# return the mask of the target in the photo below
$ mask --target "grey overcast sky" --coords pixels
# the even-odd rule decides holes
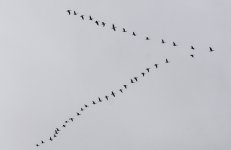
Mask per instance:
[[[30,150],[34,149],[47,150],[201,150],[231,150],[231,37],[231,0],[225,0],[71,0],[0,0],[0,150]],[[117,94],[115,99],[92,106],[90,102],[100,96],[109,95],[113,89]],[[81,21],[80,14],[91,15],[95,19],[107,22],[106,27],[98,27],[88,20]],[[133,85],[129,84],[128,90],[120,95],[117,90],[124,84],[128,84],[130,78],[138,76],[139,81]],[[77,119],[75,114],[85,103],[91,106]],[[49,137],[53,135],[56,127],[63,129],[53,142],[49,142]],[[65,130],[60,127],[69,117],[76,117],[75,121],[67,126]],[[153,69],[142,79],[140,74],[147,66]],[[76,10],[77,16],[68,16],[66,9]],[[117,33],[110,29],[113,22],[117,27]],[[43,139],[46,143],[38,147],[34,146]],[[127,29],[128,33],[121,33],[122,26]],[[171,45],[172,40],[178,43],[177,48]],[[154,69],[154,63],[159,63],[159,70]],[[210,53],[208,47],[214,47],[215,52]],[[166,44],[162,45],[159,40],[166,39]],[[169,64],[164,63],[166,57],[170,60]],[[132,31],[137,33],[136,37],[131,36]],[[149,36],[152,40],[146,41],[145,36]],[[195,54],[195,59],[190,58],[190,54]],[[191,44],[195,47],[194,51],[190,49]]]

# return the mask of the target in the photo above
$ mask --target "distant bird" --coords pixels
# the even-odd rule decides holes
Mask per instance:
[[[150,72],[150,68],[146,68],[147,72]]]
[[[162,38],[162,44],[166,43]]]
[[[173,46],[177,46],[175,42],[173,42]]]
[[[64,127],[66,127],[66,125],[61,126]]]
[[[40,145],[36,144],[37,147]]]
[[[89,16],[89,20],[93,20],[92,16]]]
[[[41,143],[44,144],[44,142],[45,141],[41,140]]]
[[[146,37],[146,40],[150,40],[150,38],[148,37]]]
[[[127,89],[127,85],[123,85],[125,89]]]
[[[134,32],[131,34],[134,36],[136,36],[136,33]]]
[[[213,47],[209,47],[211,53],[212,52],[216,50],[212,49],[212,48]]]
[[[52,141],[54,140],[50,137],[50,139],[48,140]]]
[[[54,138],[57,137],[55,133],[54,135]]]
[[[169,63],[168,59],[166,59],[165,63]]]
[[[96,25],[100,26],[99,25],[99,22],[97,21],[95,21]]]
[[[57,127],[56,130],[56,131],[60,131]]]
[[[134,83],[133,79],[131,79],[131,83]]]
[[[76,11],[74,11],[74,15],[77,15]]]
[[[143,72],[141,73],[144,78],[145,74],[145,73]]]
[[[84,15],[79,16],[83,19],[81,20],[84,20]]]
[[[91,101],[93,102],[91,103],[95,105],[96,104],[95,101]]]
[[[122,93],[123,93],[123,90],[121,89],[118,90]]]
[[[69,121],[70,119],[73,123],[74,118],[69,118]]]
[[[194,58],[194,55],[193,54],[189,55],[193,58]]]
[[[105,98],[108,100],[108,96],[106,94]]]
[[[115,96],[115,94],[112,90],[111,94],[114,98]]]
[[[125,28],[123,28],[123,32],[127,32]]]
[[[82,109],[81,107],[81,111],[84,111],[83,107]]]
[[[99,97],[98,96],[98,101],[101,102],[102,102],[101,98]]]
[[[55,130],[55,134],[58,134],[58,132],[59,131]]]
[[[87,108],[88,108],[88,105],[85,104],[84,106]]]
[[[80,116],[80,113],[77,112],[77,116]]]
[[[106,23],[104,22],[102,22],[103,27],[105,27]]]
[[[68,121],[65,121],[65,123],[68,123]]]
[[[67,10],[68,14],[71,15],[71,10]]]
[[[137,82],[138,81],[138,77],[134,77],[134,78],[136,81]]]
[[[155,67],[158,68],[158,64],[155,64]]]
[[[195,49],[192,45],[191,48],[193,51]]]
[[[112,24],[112,28],[115,32],[116,30],[116,28],[114,24]]]

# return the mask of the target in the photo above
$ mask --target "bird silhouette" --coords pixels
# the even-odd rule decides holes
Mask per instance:
[[[116,28],[114,24],[112,24],[112,28],[115,32],[116,30]]]
[[[193,51],[195,49],[192,45],[191,48]]]
[[[92,16],[89,16],[89,20],[93,20]]]
[[[99,22],[97,21],[95,21],[96,25],[100,26],[99,25]]]
[[[68,14],[71,15],[71,10],[67,10]]]
[[[64,127],[66,127],[66,125],[61,126]]]
[[[134,78],[136,81],[137,82],[138,81],[138,77],[134,77]]]
[[[105,97],[107,101],[109,97],[106,95]]]
[[[166,43],[162,38],[162,44]]]
[[[41,140],[41,143],[44,144],[44,142],[45,141]]]
[[[56,130],[56,131],[60,131],[57,127]]]
[[[111,94],[114,98],[115,96],[115,94],[112,90]]]
[[[131,79],[131,83],[134,83],[133,79]]]
[[[91,103],[95,105],[96,104],[95,101],[91,101],[93,102]]]
[[[122,93],[123,93],[123,90],[121,89],[118,90]]]
[[[40,144],[36,144],[37,148],[39,145]]]
[[[70,119],[73,123],[74,118],[69,118],[69,121]]]
[[[58,134],[58,132],[59,131],[55,130],[55,134]]]
[[[85,104],[84,106],[87,108],[88,108],[88,105]]]
[[[127,85],[123,85],[125,89],[127,89]]]
[[[158,68],[158,64],[155,64],[155,67]]]
[[[84,20],[84,15],[79,16],[83,19],[81,20]]]
[[[54,135],[54,138],[57,137],[55,133]]]
[[[136,33],[134,32],[131,34],[134,36],[136,36]]]
[[[81,107],[81,111],[84,111],[83,107],[82,109]]]
[[[146,40],[150,40],[150,38],[148,37],[146,37]]]
[[[48,140],[52,141],[54,140],[50,137],[50,139]]]
[[[104,22],[102,22],[103,27],[105,27],[106,23]]]
[[[98,96],[98,101],[101,102],[102,102],[101,98],[99,97]]]
[[[173,46],[177,46],[175,42],[173,42]]]
[[[143,72],[141,73],[144,78],[145,74],[145,73]]]
[[[127,32],[125,28],[123,28],[123,32]]]
[[[80,113],[77,112],[77,116],[80,116]]]
[[[147,72],[150,72],[150,68],[146,68]]]
[[[65,121],[65,123],[68,123],[68,121]]]
[[[211,52],[216,51],[211,47],[209,47],[210,51]]]
[[[166,59],[165,63],[169,63],[168,59]]]
[[[76,11],[74,11],[74,15],[77,15]]]
[[[194,58],[194,55],[193,54],[189,55],[193,58]]]

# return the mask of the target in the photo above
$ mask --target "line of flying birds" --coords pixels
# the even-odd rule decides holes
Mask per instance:
[[[47,141],[45,140],[40,140],[42,141],[38,144],[35,145],[38,147],[46,142],[52,142],[54,139],[58,137],[59,132],[60,132],[67,127],[68,124],[74,122],[75,119],[78,119],[75,117],[77,117],[81,116],[84,111],[90,107],[98,104],[103,102],[104,101],[108,101],[113,98],[114,98],[119,94],[121,94],[125,92],[125,90],[127,90],[129,86],[134,84],[139,81],[140,78],[145,77],[145,75],[151,71],[151,69],[158,69],[159,65],[160,64],[155,64],[151,67],[149,67],[145,68],[145,71],[141,72],[139,75],[132,78],[130,80],[128,84],[124,84],[117,90],[111,91],[111,93],[103,96],[104,97],[99,97],[92,101],[91,102],[90,104],[85,104],[82,106],[78,112],[76,112],[75,116],[68,118],[60,127],[55,129],[53,135],[48,138]],[[67,10],[68,14],[71,15],[77,15],[77,11]],[[116,27],[113,23],[112,26],[112,30],[117,31]],[[166,63],[164,64],[168,64],[171,62],[166,58],[164,62]],[[100,21],[96,20],[95,23],[95,24],[99,26],[100,25]],[[104,28],[106,25],[106,23],[105,22],[101,22],[101,24]],[[85,15],[80,15],[80,17],[83,19],[81,20],[85,20]],[[212,52],[215,50],[210,47],[209,46],[209,51]],[[89,20],[93,21],[94,20],[91,15],[90,17],[89,15]],[[166,43],[163,38],[162,40],[161,38],[161,43],[164,44]],[[128,31],[124,28],[123,27],[122,32],[126,32]],[[179,46],[174,42],[172,42],[173,46]],[[134,32],[131,33],[133,34],[131,35],[136,36],[136,33]],[[146,40],[150,40],[150,38],[146,36]],[[189,55],[193,58],[194,58],[194,55],[193,54]],[[191,48],[193,50],[195,49],[192,45]]]

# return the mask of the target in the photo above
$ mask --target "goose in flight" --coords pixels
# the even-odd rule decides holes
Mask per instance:
[[[84,106],[87,108],[89,106],[85,104]]]
[[[69,121],[70,119],[73,123],[74,118],[69,118]]]
[[[173,46],[177,46],[178,45],[174,42],[173,41]]]
[[[64,127],[66,127],[66,125],[61,126]]]
[[[162,38],[162,44],[166,43]]]
[[[115,96],[115,94],[112,90],[111,94],[114,98]]]
[[[127,85],[123,85],[125,89],[127,89]]]
[[[123,90],[121,89],[118,90],[122,93],[123,93]]]
[[[40,145],[36,144],[37,147]]]
[[[81,107],[81,111],[84,111],[83,107],[82,109]]]
[[[134,83],[133,79],[131,79],[131,83]]]
[[[55,130],[55,134],[58,134],[58,132],[59,131]]]
[[[143,72],[141,73],[144,78],[145,74],[145,73]]]
[[[57,137],[55,133],[54,135],[54,138]]]
[[[84,15],[79,16],[83,19],[81,20],[84,20]]]
[[[189,55],[193,58],[194,58],[194,55],[193,54]]]
[[[112,28],[115,32],[116,30],[116,28],[114,24],[112,24]]]
[[[148,37],[146,37],[146,40],[150,40],[150,38]]]
[[[44,142],[45,141],[41,140],[41,143],[44,144]]]
[[[50,137],[50,139],[48,140],[52,141],[54,140]]]
[[[71,15],[71,10],[67,10],[68,14]]]
[[[68,123],[68,121],[65,121],[65,123]]]
[[[209,47],[211,53],[212,52],[216,50],[212,49],[212,48],[213,47]]]
[[[134,77],[134,78],[136,81],[137,82],[138,81],[138,77]]]
[[[91,101],[93,102],[91,103],[95,105],[96,104],[95,101]]]
[[[146,68],[147,72],[151,71],[150,70],[150,68]]]
[[[158,68],[158,64],[155,64],[155,67]]]
[[[80,116],[80,113],[77,112],[77,116]]]
[[[60,131],[57,127],[56,130],[56,131]]]
[[[127,32],[125,28],[123,28],[123,32]]]
[[[106,23],[104,22],[102,22],[103,27],[105,27]]]
[[[98,96],[98,101],[101,102],[102,102],[101,98],[99,97]]]
[[[195,49],[192,45],[191,48],[193,51]]]
[[[97,21],[95,21],[96,25],[100,26],[99,25],[99,22]]]
[[[134,36],[136,36],[136,33],[134,32],[131,34]]]
[[[169,63],[168,59],[166,59],[165,63]]]
[[[77,15],[76,11],[74,11],[74,15]]]
[[[93,20],[92,16],[89,16],[89,20]]]
[[[105,96],[106,100],[108,100],[108,96],[107,95]]]

